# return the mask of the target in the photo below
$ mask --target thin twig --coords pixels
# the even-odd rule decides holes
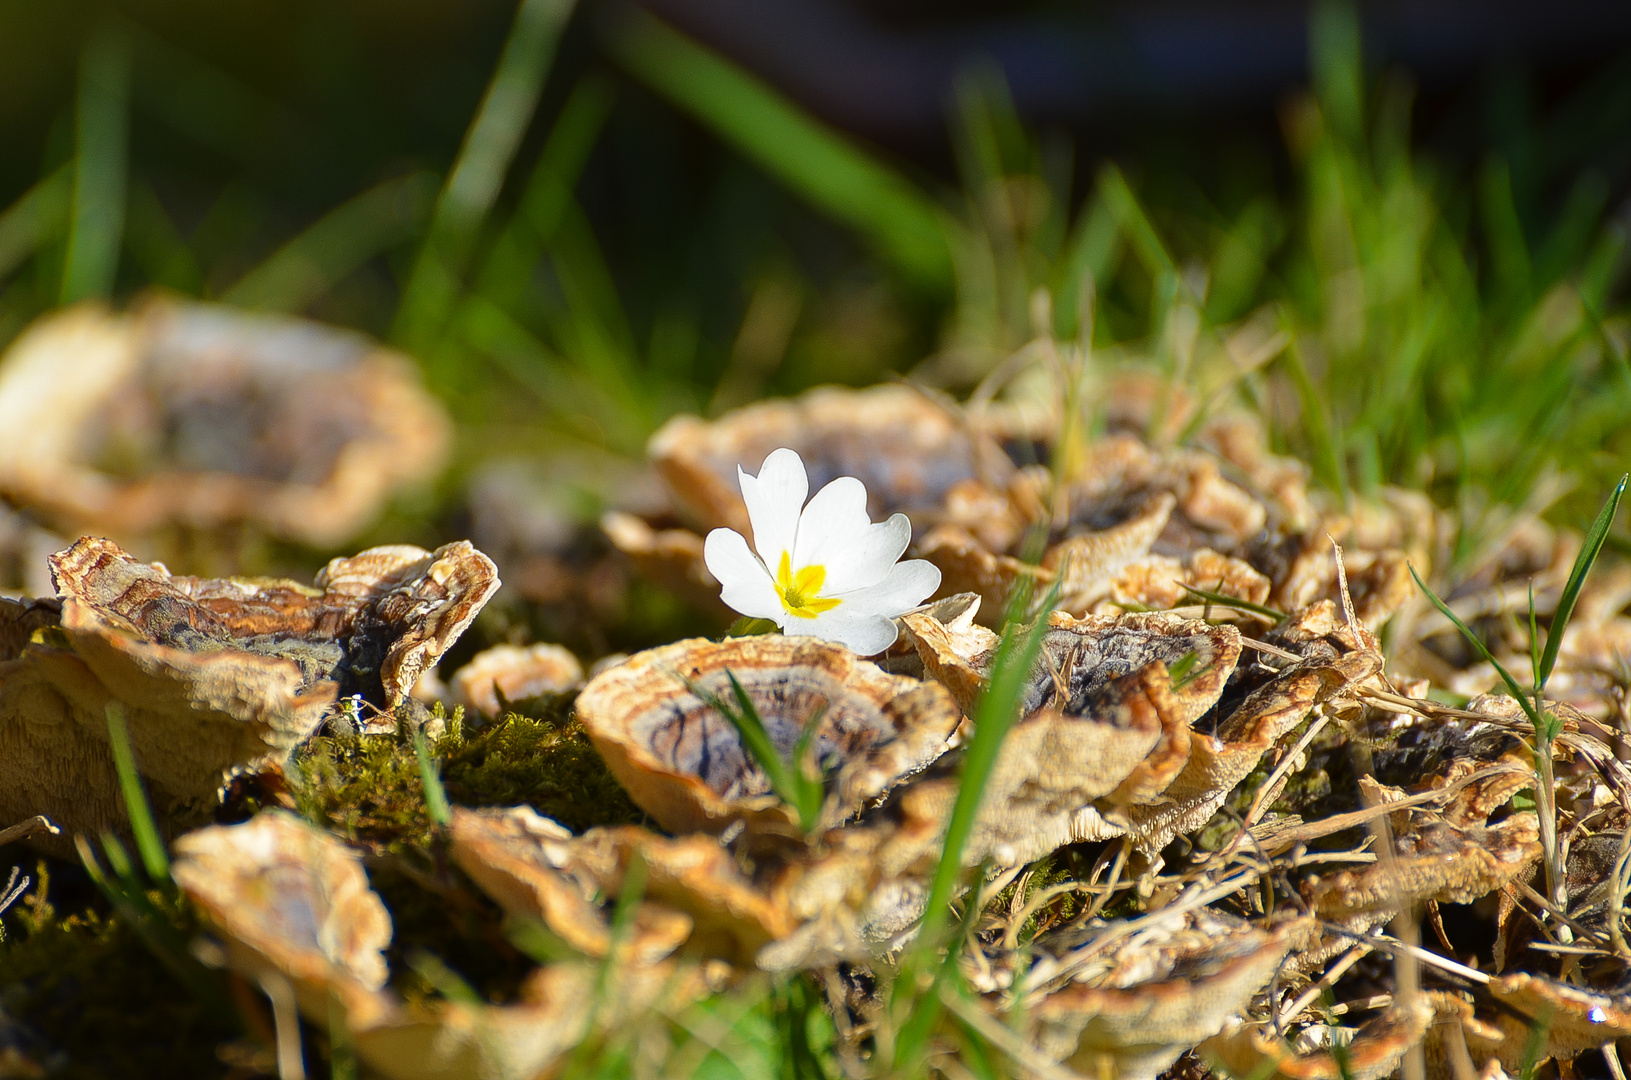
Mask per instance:
[[[1573,919],[1531,887],[1521,881],[1514,880],[1511,885],[1527,899],[1543,908],[1548,914],[1583,938],[1589,938],[1605,945],[1610,944],[1602,933],[1588,929]]]
[[[1420,962],[1481,985],[1488,985],[1492,976],[1414,945],[1410,945],[1386,934],[1377,934],[1360,939],[1376,948],[1382,950],[1407,952]],[[1323,923],[1323,927],[1327,932],[1351,938],[1362,938],[1358,933],[1332,923]]]
[[[1257,639],[1250,638],[1242,635],[1240,639],[1242,645],[1261,653],[1294,662],[1301,662],[1304,658],[1293,652]]]
[[[1277,1028],[1293,1022],[1297,1016],[1307,1009],[1352,966],[1372,951],[1372,945],[1362,942],[1353,946],[1326,969],[1319,979],[1281,1013]]]
[[[1265,810],[1271,797],[1276,794],[1276,785],[1292,770],[1301,754],[1329,722],[1329,716],[1322,712],[1288,753],[1284,756],[1274,770],[1260,787],[1234,839],[1222,857],[1226,860],[1232,857]]]
[[[0,831],[0,847],[24,839],[41,832],[59,836],[61,830],[43,815],[37,815]]]

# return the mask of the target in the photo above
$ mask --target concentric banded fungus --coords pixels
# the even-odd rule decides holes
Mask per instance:
[[[401,705],[421,673],[456,639],[499,584],[491,562],[463,541],[431,552],[411,547],[378,548],[331,562],[312,588],[285,581],[190,578],[132,559],[109,541],[86,538],[50,560],[61,599],[59,626],[53,602],[11,609],[14,645],[22,647],[0,669],[0,746],[6,773],[0,788],[0,817],[44,813],[70,832],[121,828],[125,821],[107,743],[107,706],[123,705],[135,754],[158,810],[184,817],[207,810],[230,775],[282,759],[334,711],[338,699],[355,695],[377,711]]]
[[[388,974],[384,953],[390,942],[393,924],[383,902],[370,888],[358,854],[332,835],[276,810],[239,826],[206,828],[182,837],[175,845],[174,879],[224,937],[232,966],[258,981],[275,974],[290,980],[302,1009],[311,1017],[326,1019],[331,993],[346,1007],[352,1025],[369,1026],[391,1010],[381,992]]]
[[[9,435],[0,447],[0,491],[46,513],[67,529],[137,535],[171,523],[203,528],[250,521],[296,541],[325,546],[343,542],[372,520],[394,488],[429,477],[444,459],[451,429],[445,413],[420,385],[411,362],[354,334],[282,316],[253,315],[208,305],[154,299],[126,316],[85,305],[48,317],[17,339],[0,367],[0,421]]]
[[[578,844],[567,829],[523,806],[500,810],[454,809],[450,832],[450,856],[475,883],[510,913],[540,920],[569,945],[588,956],[605,957],[612,944],[610,919],[596,899],[616,892],[601,893],[603,882],[583,867]],[[678,911],[643,902],[634,913],[628,946],[630,957],[638,964],[655,963],[670,954],[692,933],[692,920]]]
[[[592,741],[636,803],[672,832],[721,831],[737,819],[786,829],[793,813],[771,794],[769,781],[745,751],[731,722],[690,688],[733,703],[727,671],[741,682],[779,752],[789,756],[805,726],[820,715],[812,742],[817,760],[830,777],[823,821],[835,825],[941,754],[961,715],[942,687],[886,674],[842,647],[813,639],[771,635],[712,642],[695,638],[641,653],[593,678],[577,699],[577,710]]]
[[[1243,1012],[1255,994],[1266,986],[1287,954],[1310,936],[1312,919],[1290,919],[1264,930],[1220,913],[1205,910],[1186,917],[1179,928],[1138,934],[1107,953],[1095,956],[1097,934],[1078,947],[1054,953],[1045,938],[1036,944],[1045,954],[1027,975],[1027,986],[1050,979],[1049,972],[1081,966],[1073,978],[1028,1007],[1026,1014],[1033,1041],[1047,1058],[1065,1063],[1080,1075],[1148,1080],[1166,1069],[1182,1052],[1219,1033],[1229,1019]],[[1112,927],[1100,925],[1100,935]]]
[[[896,511],[935,508],[958,482],[987,475],[1000,482],[1013,467],[999,451],[973,435],[965,422],[923,393],[906,386],[886,384],[859,391],[835,387],[816,389],[796,399],[763,402],[730,413],[711,424],[691,415],[671,419],[650,441],[647,452],[682,509],[704,528],[729,527],[747,535],[750,526],[738,488],[737,467],[755,470],[770,452],[783,446],[798,451],[808,469],[811,492],[840,476],[859,477],[869,493],[869,511],[875,520]]]
[[[1170,668],[1183,663],[1187,676],[1177,694],[1184,724],[1192,723],[1216,702],[1237,661],[1241,650],[1238,630],[1163,614],[1074,617],[1055,612],[1043,639],[1042,654],[1019,706],[1022,717],[1046,705],[1057,704],[1064,712],[1077,712],[1086,695],[1109,681],[1160,660]],[[964,710],[972,714],[989,678],[998,643],[997,635],[968,625],[965,618],[947,625],[926,611],[903,616],[901,621],[923,661],[925,672],[948,687]]]
[[[654,963],[683,945],[686,954],[778,969],[871,957],[875,943],[915,922],[921,907],[893,919],[888,908],[899,889],[876,878],[867,844],[851,829],[834,830],[818,854],[799,850],[789,859],[760,859],[751,878],[717,839],[702,833],[671,839],[634,826],[592,829],[578,837],[523,806],[504,810],[455,810],[451,836],[453,860],[487,893],[513,914],[540,920],[571,945],[591,956],[604,955],[610,943],[609,904],[626,888],[626,876],[635,860],[643,864],[642,902],[635,911],[627,949],[639,962]]]
[[[547,694],[568,692],[580,686],[585,678],[581,664],[569,650],[554,644],[536,644],[526,647],[507,645],[496,646],[479,653],[453,675],[451,682],[455,701],[489,718],[496,718],[510,705]]]
[[[177,843],[176,879],[227,943],[227,963],[256,981],[287,980],[306,1019],[321,1028],[333,1022],[332,1002],[338,1002],[356,1054],[372,1073],[393,1080],[529,1080],[547,1074],[590,1033],[592,1022],[603,1028],[626,1023],[654,1005],[678,1009],[709,988],[701,969],[624,962],[613,993],[597,993],[597,966],[586,963],[561,963],[535,971],[524,983],[516,1003],[502,1007],[449,1001],[410,1007],[383,988],[387,972],[382,953],[391,936],[390,920],[378,896],[369,889],[358,855],[332,836],[275,811],[238,826],[215,826],[189,835]]]

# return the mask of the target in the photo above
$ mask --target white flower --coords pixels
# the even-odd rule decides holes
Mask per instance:
[[[911,525],[906,515],[897,513],[882,523],[872,524],[867,512],[865,486],[855,477],[841,477],[826,485],[805,505],[809,482],[800,456],[784,447],[769,454],[756,478],[737,470],[752,529],[755,554],[741,534],[726,528],[712,530],[705,540],[706,567],[721,582],[723,603],[745,615],[774,621],[788,634],[807,635],[841,643],[863,656],[879,653],[894,643],[898,630],[893,618],[919,605],[941,585],[940,569],[923,560],[898,561],[911,540]]]

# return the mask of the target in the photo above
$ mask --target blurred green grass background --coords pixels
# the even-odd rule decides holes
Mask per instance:
[[[1265,413],[1280,447],[1303,455],[1338,497],[1364,496],[1386,482],[1424,488],[1475,528],[1523,504],[1582,519],[1629,455],[1621,419],[1631,401],[1622,297],[1631,69],[1624,59],[1549,82],[1513,62],[1433,99],[1420,132],[1409,73],[1366,67],[1352,10],[1316,5],[1310,28],[1313,91],[1267,114],[1213,119],[1152,112],[1085,135],[1026,126],[994,73],[973,66],[949,99],[946,146],[903,158],[835,131],[738,67],[636,9],[576,8],[570,0],[391,5],[342,3],[0,5],[0,201],[0,342],[55,305],[91,297],[123,301],[150,287],[360,327],[413,353],[460,423],[459,455],[435,502],[402,508],[379,531],[427,541],[460,525],[460,485],[478,463],[504,457],[637,459],[649,432],[677,410],[708,412],[825,382],[864,384],[903,373],[962,392],[1039,332],[1088,340],[1108,362],[1137,358],[1182,379],[1244,319],[1282,332],[1224,388]],[[585,478],[577,511],[591,522],[610,492]]]

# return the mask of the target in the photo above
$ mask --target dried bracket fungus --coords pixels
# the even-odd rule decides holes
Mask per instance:
[[[59,599],[29,603],[3,602],[5,662],[0,667],[0,817],[12,819],[43,812],[70,833],[122,828],[125,818],[108,742],[108,707],[122,705],[139,770],[160,813],[183,821],[208,812],[231,775],[280,761],[327,718],[367,726],[404,703],[415,681],[464,630],[499,584],[491,561],[463,541],[429,552],[410,546],[381,547],[329,562],[312,588],[289,581],[184,577],[133,559],[109,541],[86,538],[50,559]],[[67,836],[36,841],[66,854]]]
[[[455,673],[450,681],[454,701],[489,718],[496,718],[512,705],[540,696],[574,691],[584,683],[584,672],[580,662],[569,650],[553,644],[536,644],[529,646],[498,645],[479,653]]]
[[[9,434],[0,449],[0,492],[44,513],[65,529],[135,537],[170,523],[199,528],[249,521],[292,540],[322,547],[343,543],[371,521],[395,488],[429,478],[444,460],[451,433],[447,416],[420,384],[411,361],[356,334],[282,316],[251,314],[217,306],[153,298],[124,315],[86,304],[51,315],[23,333],[0,362],[0,423]]]
[[[720,832],[737,821],[782,831],[797,823],[770,790],[769,779],[744,750],[735,729],[713,701],[735,702],[729,678],[734,676],[755,706],[778,753],[790,755],[807,724],[816,723],[811,743],[817,764],[829,777],[829,797],[821,820],[836,825],[941,754],[961,715],[942,688],[886,673],[840,646],[808,638],[761,636],[715,642],[691,639],[639,654],[592,679],[578,698],[577,710],[593,743],[634,800],[668,830]]]
[[[1019,1010],[1039,1051],[1085,1076],[1116,1076],[1134,1080],[1151,1080],[1185,1051],[1218,1034],[1270,982],[1289,953],[1303,945],[1313,929],[1308,917],[1282,919],[1264,928],[1221,913],[1203,910],[1123,939],[1119,946],[1103,947],[1108,925],[1101,923],[1037,940],[1037,959],[1022,976],[1028,999]]]
[[[611,993],[597,993],[596,966],[569,960],[533,970],[514,1003],[501,1006],[452,1001],[409,1005],[387,989],[385,955],[393,928],[381,900],[369,887],[358,855],[333,836],[276,811],[242,825],[204,829],[178,841],[175,880],[200,907],[225,945],[225,963],[275,994],[275,980],[291,988],[305,1018],[321,1029],[341,1018],[357,1057],[379,1077],[420,1080],[525,1080],[547,1074],[593,1030],[626,1022],[656,1004],[678,1008],[710,987],[701,970],[627,960]]]
[[[698,529],[747,527],[735,469],[756,468],[770,450],[785,446],[800,452],[816,485],[841,474],[857,476],[867,486],[873,515],[904,510],[919,528],[910,554],[928,560],[943,571],[942,596],[972,591],[982,598],[981,618],[995,626],[1022,580],[1060,585],[1059,608],[1078,615],[1194,606],[1192,588],[1291,612],[1338,593],[1327,537],[1350,537],[1349,586],[1360,619],[1375,628],[1411,595],[1399,515],[1369,510],[1363,522],[1344,512],[1322,512],[1306,492],[1306,468],[1268,453],[1260,425],[1236,414],[1202,424],[1193,446],[1156,445],[1131,432],[1149,428],[1150,415],[1112,411],[1110,433],[1085,445],[1058,446],[1068,426],[1051,403],[1038,417],[1007,403],[965,410],[908,387],[888,386],[859,391],[824,388],[790,400],[758,403],[709,422],[691,416],[673,420],[650,441],[647,455],[668,486],[679,520]],[[644,575],[712,611],[718,592],[701,560],[701,537],[689,529],[616,511],[605,518],[605,533]],[[1038,564],[1030,565],[1020,556],[1039,534],[1047,539]],[[1137,380],[1122,379],[1106,389],[1106,400],[1116,403]],[[1145,393],[1140,399],[1150,414],[1161,395]],[[1226,605],[1211,614],[1239,619]],[[1431,552],[1412,551],[1424,568]],[[1050,470],[1034,463],[1057,456]]]

